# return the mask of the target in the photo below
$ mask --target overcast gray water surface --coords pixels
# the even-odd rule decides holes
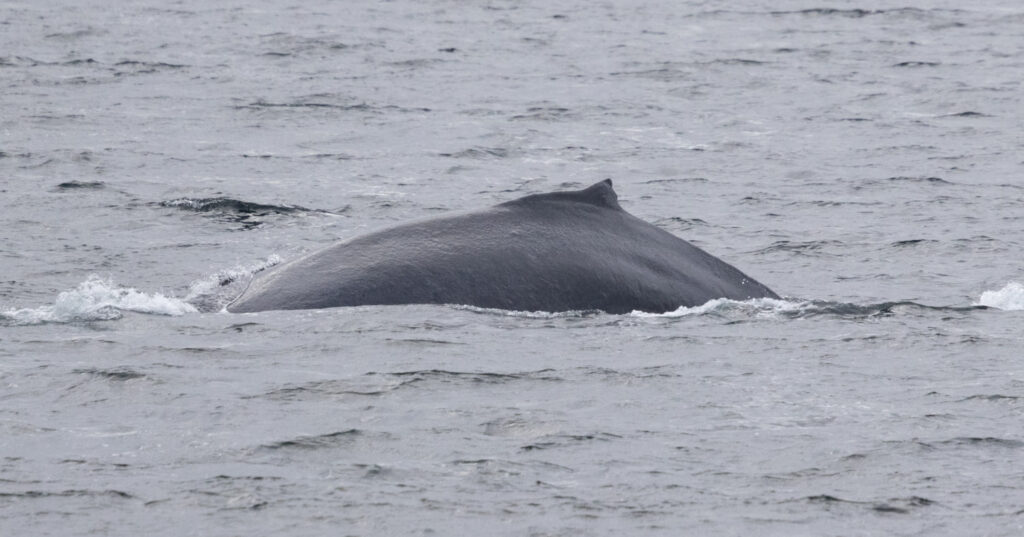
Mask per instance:
[[[56,2],[0,2],[0,535],[1020,535],[1024,524],[1024,266],[1024,6],[1015,0],[953,1],[442,1]],[[407,220],[490,205],[532,193],[583,187],[610,176],[626,210],[695,243],[773,288],[786,300],[719,301],[662,315],[512,313],[451,306],[366,307],[235,315],[219,311],[257,271],[342,239]]]

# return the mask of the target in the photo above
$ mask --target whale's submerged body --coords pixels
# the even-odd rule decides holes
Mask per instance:
[[[762,297],[779,298],[769,288],[688,242],[623,211],[609,179],[582,190],[531,195],[486,209],[401,225],[344,241],[286,264],[257,279],[228,308],[231,313],[367,305],[426,304],[454,304],[522,311],[602,310],[609,313],[624,313],[636,310],[659,313],[699,305],[716,298],[743,300]]]

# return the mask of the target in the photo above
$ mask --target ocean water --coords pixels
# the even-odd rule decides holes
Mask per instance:
[[[536,2],[530,1],[97,2],[0,2],[0,535],[55,535],[1021,535],[1024,527],[1024,6],[1013,0],[977,2],[878,0]],[[414,218],[484,207],[531,193],[578,188],[611,177],[625,209],[696,244],[773,288],[784,300],[717,301],[660,315],[494,311],[460,306],[365,307],[234,315],[221,311],[255,273],[333,242]]]

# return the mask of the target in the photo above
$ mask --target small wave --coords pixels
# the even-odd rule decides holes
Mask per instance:
[[[531,107],[527,108],[526,113],[514,115],[509,118],[512,120],[529,120],[552,121],[561,121],[572,118],[576,115],[567,108],[556,106],[540,106],[536,107]]]
[[[349,111],[367,111],[373,108],[369,105],[364,103],[350,104],[345,105],[334,103],[314,101],[274,102],[270,102],[262,100],[258,100],[245,105],[236,106],[237,109],[271,109],[275,108],[292,109],[335,109]]]
[[[399,380],[388,378],[381,380],[361,378],[354,380],[350,379],[321,381],[316,381],[300,385],[291,385],[275,389],[260,395],[244,396],[245,399],[261,397],[282,401],[305,400],[316,398],[335,398],[343,396],[376,397],[384,395],[410,384],[418,382],[419,378]]]
[[[457,310],[468,311],[474,313],[514,317],[538,319],[579,318],[590,317],[603,314],[601,310],[576,310],[560,312],[508,310],[495,308],[487,308],[468,305],[451,304],[450,307]]]
[[[341,104],[333,102],[325,102],[325,97],[328,101],[333,98],[329,96],[314,95],[306,98],[291,102],[271,102],[259,100],[242,105],[236,105],[234,109],[260,111],[279,110],[283,111],[290,110],[315,110],[351,112],[362,112],[374,114],[381,114],[394,112],[403,113],[425,113],[432,112],[432,109],[423,107],[403,107],[395,105],[373,105],[365,103],[347,104]]]
[[[107,497],[125,499],[132,499],[136,497],[131,494],[123,491],[113,489],[99,490],[75,489],[56,491],[33,490],[14,492],[0,492],[0,498],[40,498],[63,497]]]
[[[815,495],[804,497],[803,500],[813,503],[861,503],[856,501],[851,500],[847,500],[834,496],[826,494],[818,494],[820,495]]]
[[[60,63],[61,65],[70,66],[83,65],[96,64],[100,62],[98,62],[92,58],[79,58]],[[49,37],[51,37],[58,34],[53,34]]]
[[[442,157],[455,158],[487,159],[494,158],[507,158],[510,154],[509,149],[498,147],[482,147],[479,146],[452,153],[441,153],[438,155]]]
[[[107,369],[89,368],[72,369],[73,373],[83,374],[115,381],[128,381],[146,377],[146,375],[128,368],[122,367],[118,368]]]
[[[893,65],[893,67],[907,67],[911,68],[920,67],[936,67],[942,64],[938,62],[926,61],[904,61]]]
[[[173,208],[200,213],[210,214],[212,217],[229,222],[241,224],[241,229],[248,230],[261,226],[263,222],[262,218],[273,215],[284,215],[314,213],[320,213],[329,214],[324,211],[304,208],[300,206],[264,204],[229,198],[219,197],[217,198],[182,198],[160,202],[158,206]]]
[[[912,509],[926,507],[936,504],[936,502],[927,498],[916,496],[897,498],[891,498],[885,501],[878,501],[850,500],[827,494],[821,494],[803,498],[803,500],[811,503],[830,504],[847,504],[851,506],[858,506],[856,505],[868,506],[875,511],[884,513],[905,514],[910,513]]]
[[[234,213],[264,215],[272,213],[282,213],[307,212],[311,210],[297,206],[263,204],[227,198],[180,198],[173,200],[160,202],[159,206],[176,208],[198,212],[211,212]]]
[[[565,447],[584,443],[593,442],[609,441],[622,438],[622,436],[613,433],[601,432],[587,434],[559,434],[547,436],[542,440],[519,447],[521,451],[530,451],[543,450],[561,447]]]
[[[826,301],[806,301],[794,299],[782,299],[760,298],[743,301],[721,298],[711,300],[702,305],[691,307],[681,307],[673,311],[662,313],[652,313],[637,311],[630,312],[632,316],[643,318],[674,318],[705,315],[731,318],[769,319],[773,318],[800,319],[822,316],[831,316],[853,319],[894,315],[917,311],[964,312],[974,310],[977,306],[961,307],[930,306],[908,301],[897,301],[863,305],[850,303]]]
[[[275,442],[261,446],[262,448],[271,450],[284,449],[314,449],[340,447],[351,443],[364,433],[358,429],[349,429],[343,431],[311,436],[300,436],[292,439]]]
[[[752,11],[722,9],[703,11],[686,15],[686,17],[711,17],[725,15],[761,16],[784,17],[794,16],[815,17],[831,17],[856,19],[877,16],[920,18],[931,13],[955,13],[959,10],[951,9],[924,9],[913,7],[904,7],[883,9],[839,8],[822,7],[792,10]]]
[[[1007,401],[1014,402],[1024,399],[1024,397],[1015,395],[991,394],[975,394],[977,395],[972,395],[959,400],[956,402],[973,401],[977,401],[977,400],[993,402],[1003,402]]]
[[[683,306],[668,312],[654,313],[637,310],[630,312],[629,316],[643,318],[675,318],[706,315],[732,319],[801,319],[822,316],[831,316],[854,319],[926,312],[966,313],[982,306],[977,304],[970,306],[931,306],[910,301],[894,301],[863,305],[851,303],[816,300],[758,298],[743,301],[721,298],[711,300],[701,305],[689,307]],[[461,305],[449,305],[455,309],[484,314],[535,319],[586,318],[607,314],[599,310],[587,310],[560,312],[530,311],[516,311]]]
[[[976,305],[1011,311],[1017,311],[1024,310],[1024,284],[1017,282],[1011,282],[1001,289],[996,291],[986,291],[982,293],[977,302]]]
[[[661,313],[652,313],[635,310],[631,312],[632,316],[643,318],[673,318],[714,314],[719,315],[732,315],[737,314],[753,317],[772,317],[784,312],[798,312],[812,303],[801,301],[792,301],[766,298],[743,301],[722,298],[711,300],[702,305],[690,307],[683,306],[673,311]]]
[[[791,14],[806,15],[811,15],[830,16],[834,15],[855,18],[860,18],[872,15],[880,14],[886,12],[883,10],[868,10],[856,8],[852,9],[822,8],[810,8],[801,10],[789,11],[774,11],[770,13],[773,15],[787,15]]]
[[[657,226],[675,231],[688,231],[695,228],[709,226],[708,222],[698,218],[669,217],[660,219],[654,222]]]
[[[513,381],[524,380],[532,380],[561,381],[559,377],[551,375],[552,369],[546,369],[517,373],[471,372],[433,369],[429,370],[423,370],[392,372],[383,374],[393,377],[411,379],[404,384],[409,384],[413,381],[439,381],[444,383],[453,382],[466,382],[478,384],[501,384]]]
[[[1007,448],[1015,449],[1024,447],[1024,441],[1015,439],[995,437],[956,437],[949,439],[931,443],[930,446],[946,446],[961,447],[965,446],[980,447]]]
[[[58,184],[55,188],[59,190],[69,190],[92,189],[101,189],[105,188],[105,183],[100,181],[81,181],[73,180]]]
[[[953,183],[940,177],[930,176],[894,176],[887,178],[887,181],[894,182],[926,183],[941,185],[951,185]]]
[[[908,239],[894,242],[890,244],[891,247],[900,248],[913,247],[925,244],[931,244],[936,243],[939,241],[928,239]]]
[[[48,323],[62,323],[113,320],[121,318],[123,311],[175,316],[197,312],[196,308],[184,300],[166,296],[159,293],[147,294],[132,288],[118,286],[109,279],[105,279],[92,275],[73,290],[60,293],[53,305],[24,309],[10,309],[0,312],[0,325],[32,325]]]
[[[186,65],[163,62],[156,62],[133,60],[123,60],[113,64],[116,66],[135,66],[147,68],[168,68],[175,69],[187,67]]]
[[[796,10],[782,11],[773,11],[768,14],[775,16],[790,15],[855,18],[862,18],[872,16],[886,15],[909,16],[920,16],[930,11],[946,11],[937,9],[928,10],[912,7],[898,7],[900,8],[882,9],[868,9],[854,8],[850,9],[836,8],[812,8]]]
[[[136,75],[151,74],[167,70],[177,70],[186,68],[186,65],[163,62],[154,62],[130,60],[124,60],[114,64],[115,71],[114,76],[119,77],[127,75]]]
[[[350,160],[354,158],[352,155],[341,153],[317,153],[297,155],[278,154],[268,153],[242,153],[241,158],[272,159],[291,159],[295,158],[304,159],[322,159],[345,160]]]
[[[937,503],[933,500],[918,496],[891,498],[885,501],[867,500],[857,500],[847,499],[827,494],[820,494],[801,498],[796,501],[804,501],[816,504],[827,504],[857,506],[868,506],[871,510],[883,513],[904,514],[910,513],[914,509],[928,507]]]
[[[469,372],[438,370],[427,370],[388,372],[371,372],[355,378],[337,379],[311,382],[298,385],[285,385],[262,394],[246,396],[244,398],[266,398],[284,401],[347,397],[379,397],[406,388],[425,383],[484,385],[495,385],[521,381],[544,381],[555,382],[562,381],[561,377],[553,375],[551,369],[544,369],[519,373]]]
[[[765,65],[769,63],[764,61],[756,60],[745,58],[725,58],[721,59],[717,59],[702,63],[705,65],[742,65],[746,66],[761,65]]]
[[[981,117],[985,118],[992,117],[991,115],[984,113],[973,111],[968,110],[963,112],[947,114],[939,117],[959,117],[966,118]]]
[[[823,249],[841,246],[841,242],[833,240],[807,241],[792,241],[784,240],[775,242],[768,246],[753,253],[758,254],[766,254],[780,252],[794,253],[800,255],[807,255],[811,256],[820,255],[829,255],[821,253]]]

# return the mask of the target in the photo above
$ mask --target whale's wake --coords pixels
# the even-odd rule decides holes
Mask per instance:
[[[930,312],[966,313],[984,307],[980,305],[964,306],[932,306],[911,301],[894,301],[869,304],[859,304],[843,302],[814,300],[757,298],[744,301],[725,299],[713,299],[702,305],[693,307],[681,307],[673,311],[657,314],[635,311],[630,315],[641,318],[678,318],[703,316],[720,318],[732,321],[740,320],[787,319],[805,319],[819,317],[831,317],[850,320],[903,315],[926,314]]]
[[[127,312],[172,316],[178,316],[190,313],[221,311],[227,303],[240,293],[254,274],[279,263],[281,259],[275,255],[250,265],[221,270],[191,283],[187,294],[183,299],[157,292],[151,293],[116,284],[112,279],[91,275],[75,288],[59,294],[52,305],[45,305],[34,308],[0,308],[0,326],[19,326],[52,323],[69,323],[118,320]]]
[[[211,275],[193,282],[190,286],[189,292],[184,300],[202,312],[215,312],[223,310],[226,305],[244,291],[254,275],[282,262],[281,258],[274,253],[267,258],[248,265],[235,267],[218,271]]]
[[[110,279],[92,275],[74,289],[60,293],[53,304],[32,308],[12,308],[0,310],[0,326],[19,326],[49,323],[69,323],[118,320],[127,312],[172,316],[201,312],[222,312],[226,304],[241,292],[253,275],[281,262],[280,257],[274,255],[250,265],[224,269],[192,282],[184,299],[159,293],[148,293],[116,284]],[[1010,311],[1024,311],[1024,283],[1010,282],[1001,289],[985,291],[971,306],[931,306],[909,301],[896,301],[865,305],[831,301],[761,298],[747,300],[713,299],[699,306],[685,307],[659,314],[634,311],[628,315],[635,318],[670,319],[693,317],[714,317],[731,320],[803,319],[824,316],[849,319],[855,319],[930,312],[966,312],[978,309],[991,308]],[[461,305],[447,305],[455,309],[482,314],[541,319],[579,318],[603,315],[600,311],[592,310],[549,313],[504,310]]]
[[[115,320],[121,318],[124,311],[175,316],[197,312],[196,308],[184,300],[157,293],[144,293],[133,288],[119,286],[111,280],[92,275],[74,289],[60,293],[53,304],[33,308],[0,310],[0,324],[13,325],[30,325],[48,323],[64,323]]]

